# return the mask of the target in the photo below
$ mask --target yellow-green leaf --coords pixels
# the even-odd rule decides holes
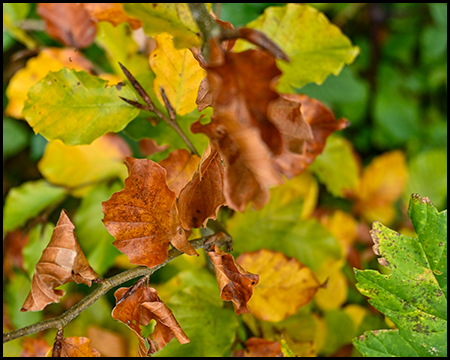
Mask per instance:
[[[123,8],[128,15],[141,21],[144,31],[147,35],[152,36],[164,32],[169,32],[174,36],[174,40],[176,48],[189,48],[194,46],[198,46],[202,44],[202,39],[197,24],[193,18],[187,3],[124,3]]]
[[[359,53],[359,48],[352,45],[351,41],[344,35],[338,27],[330,23],[323,13],[308,5],[288,4],[286,6],[268,7],[262,16],[245,26],[263,32],[281,48],[288,56],[291,62],[277,61],[277,65],[284,72],[278,83],[277,89],[282,92],[289,93],[293,91],[292,87],[301,87],[310,82],[322,83],[329,74],[338,75],[345,63],[350,65]],[[243,51],[251,46],[241,40],[236,43],[235,51]]]
[[[83,71],[77,71],[64,68],[57,72],[49,72],[46,77],[41,80],[30,89],[23,113],[25,118],[33,129],[35,133],[39,133],[49,140],[60,139],[67,145],[81,145],[88,144],[108,132],[119,132],[134,118],[138,115],[139,110],[121,100],[119,96],[135,100],[136,95],[129,87],[123,84],[119,84],[109,87],[108,82],[97,77],[90,75]]]
[[[59,140],[55,140],[48,143],[43,156],[38,165],[39,170],[46,179],[53,184],[62,186],[72,188],[72,195],[77,196],[82,196],[89,192],[93,185],[99,182],[118,176],[126,178],[126,169],[123,163],[125,156],[132,154],[124,140],[117,135],[109,134],[98,139],[89,145],[68,146]]]
[[[178,50],[174,47],[173,41],[171,35],[167,33],[165,33],[154,36],[157,45],[150,55],[150,64],[156,75],[155,81],[153,83],[153,89],[160,102],[164,104],[160,89],[160,87],[164,89],[166,95],[171,105],[177,114],[184,115],[190,112],[196,108],[196,99],[200,83],[206,75],[206,71],[202,69],[191,53],[188,49]]]

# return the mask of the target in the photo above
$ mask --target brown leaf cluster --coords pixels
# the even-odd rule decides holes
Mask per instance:
[[[120,288],[115,293],[116,301],[116,305],[112,313],[113,318],[122,322],[135,332],[140,340],[140,353],[145,347],[145,341],[147,341],[149,346],[148,355],[152,354],[160,350],[175,337],[182,344],[191,342],[178,323],[170,309],[160,299],[155,289],[145,286],[138,286],[135,288]],[[149,324],[151,320],[156,320],[156,325],[153,332],[146,339],[142,336],[141,327]]]
[[[257,210],[265,205],[269,198],[268,187],[280,184],[284,181],[283,176],[291,178],[301,173],[323,150],[326,139],[333,131],[342,129],[347,125],[347,121],[343,119],[336,121],[332,113],[319,102],[304,95],[288,94],[278,94],[274,89],[274,85],[281,73],[277,66],[270,46],[259,49],[235,53],[225,51],[213,39],[210,43],[211,53],[207,68],[207,80],[201,83],[197,100],[199,110],[211,105],[215,109],[210,123],[202,125],[199,120],[191,126],[192,132],[205,134],[210,138],[213,148],[218,149],[220,156],[225,160],[224,194],[228,207],[243,212],[251,201]],[[245,36],[255,37],[253,33]]]
[[[58,357],[100,357],[100,352],[90,346],[91,340],[85,337],[69,337],[62,340],[60,345],[60,349],[58,351]],[[55,357],[55,354],[52,355]]]
[[[46,305],[59,301],[60,297],[64,295],[64,291],[55,289],[55,288],[68,282],[83,283],[91,287],[91,281],[99,277],[90,266],[77,240],[74,230],[75,227],[68,217],[66,211],[62,210],[60,217],[53,232],[50,242],[44,250],[42,255],[36,267],[35,273],[32,279],[32,285],[31,290],[20,311],[38,311],[43,309]]]
[[[125,163],[128,168],[129,176],[125,181],[124,189],[112,195],[108,201],[103,202],[104,222],[106,229],[117,239],[113,244],[122,252],[126,254],[133,264],[145,265],[150,268],[163,263],[167,258],[169,244],[190,255],[199,255],[187,240],[191,232],[190,228],[198,228],[205,224],[208,218],[216,218],[218,210],[224,203],[223,190],[223,169],[218,152],[211,149],[206,151],[201,159],[196,155],[192,155],[184,149],[173,151],[169,157],[158,164],[150,160],[127,157]]]
[[[247,303],[250,299],[253,293],[253,288],[259,283],[259,276],[255,274],[252,274],[243,269],[240,265],[236,263],[232,255],[222,251],[214,244],[208,254],[214,266],[216,277],[219,287],[222,300],[227,301],[232,301],[236,314],[239,315],[242,313],[249,313],[250,311],[247,307]]]

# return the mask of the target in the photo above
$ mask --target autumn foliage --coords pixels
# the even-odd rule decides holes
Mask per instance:
[[[346,118],[338,118],[322,102],[304,94],[298,88],[309,82],[321,83],[330,74],[338,74],[345,64],[350,64],[360,52],[340,30],[311,6],[294,4],[271,8],[246,27],[234,28],[230,23],[220,20],[204,4],[39,4],[35,10],[43,20],[46,35],[65,48],[44,48],[9,82],[7,114],[23,119],[49,142],[37,167],[46,180],[24,185],[17,193],[12,190],[5,204],[4,251],[29,241],[24,233],[15,231],[40,214],[46,218],[68,198],[80,199],[80,210],[74,213],[63,209],[53,231],[41,227],[30,235],[50,237],[32,274],[31,289],[20,311],[42,311],[48,304],[60,302],[65,292],[57,287],[69,283],[94,285],[90,297],[140,276],[136,283],[115,289],[111,318],[134,337],[134,351],[121,349],[128,354],[174,356],[248,356],[261,356],[333,354],[352,339],[326,344],[326,337],[300,333],[300,328],[329,329],[341,320],[354,322],[353,338],[369,311],[358,305],[338,312],[346,301],[347,281],[343,271],[346,260],[354,266],[361,266],[361,256],[354,254],[357,238],[367,248],[367,223],[376,220],[389,223],[395,220],[395,202],[400,198],[407,180],[406,158],[401,150],[384,153],[364,167],[349,140],[335,134],[351,125]],[[64,337],[60,322],[52,351],[54,356],[115,356],[107,350],[96,351],[87,337]],[[343,199],[349,212],[317,208],[319,188],[317,177],[333,196]],[[109,59],[108,72],[101,72],[82,53],[94,45],[104,50]],[[111,336],[118,345],[127,336],[90,327],[96,338]],[[177,263],[166,277],[158,278],[159,269],[173,261]],[[29,200],[31,205],[18,216],[13,209]],[[69,313],[78,309],[63,298],[62,304]],[[6,256],[7,271],[19,262]],[[139,51],[132,34],[143,37]],[[41,193],[43,200],[30,196]]]

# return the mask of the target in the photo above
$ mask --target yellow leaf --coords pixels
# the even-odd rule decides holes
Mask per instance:
[[[375,220],[387,225],[391,224],[395,217],[395,212],[394,203],[399,199],[406,184],[408,174],[405,156],[402,151],[397,150],[385,153],[377,157],[364,169],[361,180],[358,195],[357,210],[365,220],[371,223]]]
[[[328,279],[326,287],[318,289],[317,293],[314,298],[315,303],[324,311],[340,308],[343,303],[347,300],[348,287],[347,280],[344,274],[340,271],[337,271],[330,275]]]
[[[336,210],[330,215],[321,216],[319,220],[335,237],[338,241],[342,248],[344,253],[347,253],[348,249],[352,246],[357,237],[357,228],[358,224],[356,220],[351,215],[340,210]]]
[[[301,307],[309,303],[320,285],[309,268],[305,266],[294,258],[289,258],[279,252],[263,249],[256,252],[242,254],[237,258],[237,263],[251,273],[260,275],[260,282],[255,286],[253,295],[248,304],[249,309],[259,318],[266,321],[280,321],[293,314]]]
[[[188,49],[178,50],[174,47],[171,35],[166,33],[153,36],[156,42],[156,47],[152,52],[150,56],[150,65],[156,75],[153,85],[153,89],[159,101],[164,104],[160,89],[162,87],[171,105],[177,114],[184,115],[190,112],[196,108],[196,99],[200,83],[207,74],[200,66]]]
[[[123,165],[124,157],[132,154],[125,141],[117,135],[108,134],[99,138],[89,145],[66,146],[61,140],[55,140],[48,143],[43,156],[38,164],[38,168],[44,178],[53,184],[68,187],[73,189],[71,193],[75,196],[82,196],[88,192],[95,183],[104,180],[119,176],[125,179],[127,172],[126,167]]]
[[[8,99],[8,104],[5,110],[5,114],[19,119],[23,119],[22,112],[27,95],[29,89],[40,80],[46,76],[49,71],[57,71],[64,67],[77,70],[84,70],[89,71],[93,65],[86,59],[80,53],[68,48],[61,49],[57,48],[45,48],[36,56],[27,61],[26,66],[15,73],[11,79],[6,90],[6,95]]]

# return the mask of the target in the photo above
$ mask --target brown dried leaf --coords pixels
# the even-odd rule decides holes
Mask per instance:
[[[182,190],[179,196],[178,205],[180,212],[180,219],[181,223],[185,229],[198,228],[205,226],[208,219],[216,219],[219,208],[226,203],[223,193],[223,188],[224,168],[220,158],[219,151],[209,145],[203,154],[197,170],[192,179]]]
[[[109,200],[103,203],[104,223],[107,231],[117,239],[114,243],[118,250],[126,254],[132,264],[144,265],[151,268],[162,263],[167,259],[171,228],[173,227],[171,215],[171,211],[175,201],[175,193],[166,185],[166,170],[156,163],[150,160],[127,157],[125,163],[128,168],[129,176],[125,181],[124,189],[113,194]]]
[[[178,208],[175,202],[171,210],[171,226],[169,234],[170,241],[173,246],[179,250],[189,255],[195,255],[199,256],[194,247],[189,243],[188,238],[192,232],[190,229],[184,230],[179,218]]]
[[[246,350],[238,350],[235,355],[235,357],[279,357],[283,356],[280,343],[260,338],[252,337],[245,342]]]
[[[281,154],[283,150],[283,139],[277,128],[270,120],[267,114],[270,102],[277,99],[279,95],[271,89],[271,83],[282,73],[276,66],[275,59],[269,54],[259,49],[238,53],[226,53],[216,42],[211,42],[211,51],[210,62],[207,68],[209,89],[212,98],[211,105],[215,108],[210,124],[203,125],[199,122],[193,124],[191,130],[196,133],[201,132],[208,136],[220,152],[226,164],[225,173],[224,194],[228,206],[239,211],[244,211],[248,203],[252,201],[255,208],[261,208],[269,199],[268,186],[279,184],[284,181],[275,168],[272,160],[274,154]]]
[[[188,151],[184,149],[178,149],[169,154],[168,158],[160,161],[159,165],[166,169],[167,173],[166,181],[168,186],[176,195],[178,197],[181,191],[192,178],[192,177],[195,172],[200,161],[200,157],[198,155],[192,154]]]
[[[85,48],[92,44],[95,38],[97,30],[95,22],[90,19],[89,13],[85,10],[81,4],[73,3],[39,3],[36,12],[45,20],[46,30],[49,36],[63,43],[63,44],[77,48]]]
[[[175,337],[182,344],[188,343],[189,339],[179,325],[170,309],[160,300],[155,289],[145,286],[141,286],[130,292],[128,288],[120,288],[114,294],[116,298],[117,302],[112,314],[113,318],[122,322],[135,332],[139,338],[141,345],[144,339],[141,332],[141,326],[146,326],[153,318],[157,323],[153,332],[146,339],[150,347],[147,354],[152,354],[160,350]],[[140,348],[142,350],[142,344]]]
[[[152,139],[141,139],[139,142],[139,151],[146,157],[156,153],[161,152],[168,148],[169,146],[168,144],[160,146]]]
[[[71,337],[63,339],[61,344],[61,348],[60,357],[100,357],[100,353],[95,349],[90,346],[91,340],[85,337]]]
[[[304,119],[310,126],[312,131],[313,139],[306,139],[305,144],[297,143],[295,139],[285,138],[289,145],[289,149],[287,149],[280,155],[276,157],[275,162],[280,172],[284,174],[286,177],[291,178],[299,174],[308,167],[323,150],[325,146],[327,137],[335,131],[344,129],[350,124],[344,117],[337,121],[331,111],[326,108],[320,101],[310,98],[306,95],[290,94],[286,94],[282,96],[286,101],[294,103],[290,105],[294,108],[298,104]],[[279,121],[277,111],[277,104],[273,104],[276,105],[271,108],[273,120],[279,126]],[[285,102],[283,106],[287,106]]]
[[[131,26],[133,30],[139,29],[142,25],[140,21],[136,19],[131,18],[126,15],[122,7],[122,3],[82,3],[82,5],[86,10],[89,14],[91,18],[97,22],[103,21],[107,21],[111,23],[116,26],[123,22],[128,22]]]
[[[255,274],[252,274],[243,269],[240,265],[236,263],[232,255],[222,251],[214,244],[208,254],[214,266],[216,277],[220,289],[222,301],[232,301],[236,314],[246,313],[250,312],[247,307],[247,303],[250,299],[253,293],[253,289],[259,281],[259,276]]]
[[[44,250],[41,258],[36,266],[36,270],[33,276],[31,290],[20,311],[38,311],[43,309],[46,305],[59,301],[60,297],[64,295],[64,291],[60,290],[55,290],[56,287],[72,281],[85,284],[91,287],[91,281],[97,278],[98,276],[89,264],[79,245],[74,231],[75,227],[68,217],[66,212],[62,209],[60,217],[53,232],[50,242]]]

